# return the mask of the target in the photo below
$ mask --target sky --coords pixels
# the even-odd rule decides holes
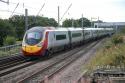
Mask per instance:
[[[51,18],[55,18],[57,21],[58,15],[57,7],[59,6],[60,10],[60,17],[62,20],[60,21],[66,20],[64,19],[69,19],[73,18],[74,19],[78,19],[82,17],[82,15],[90,20],[93,18],[92,21],[94,21],[99,20],[96,18],[100,17],[98,18],[103,21],[106,22],[125,22],[125,0],[9,0],[9,5],[5,3],[1,2],[0,3],[0,18],[8,18],[12,16],[13,15],[17,15],[24,14],[27,7],[28,11],[28,15],[37,15],[37,14],[41,8],[44,3],[46,3],[45,4],[42,10],[39,14],[41,16],[43,16]],[[64,13],[68,8],[71,3],[72,5],[69,10],[64,16],[63,19],[62,17]],[[15,12],[17,12],[12,14],[13,9],[14,10],[18,3],[20,3],[19,4],[15,11]],[[8,0],[3,0],[6,1]]]

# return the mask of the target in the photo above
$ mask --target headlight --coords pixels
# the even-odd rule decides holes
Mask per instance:
[[[40,43],[36,45],[39,47],[42,47],[43,42]]]
[[[24,45],[26,44],[22,45],[24,47],[27,45]]]
[[[42,47],[42,45],[40,44],[36,45],[39,47]]]
[[[24,47],[27,45],[23,42],[22,45]]]

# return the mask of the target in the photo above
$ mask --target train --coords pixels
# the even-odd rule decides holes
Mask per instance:
[[[69,49],[87,42],[90,41],[95,40],[108,35],[112,35],[114,32],[113,28],[86,28],[88,27],[81,28],[68,27],[70,28],[59,27],[55,28],[56,27],[47,27],[35,26],[37,27],[33,27],[26,31],[22,42],[22,52],[24,56],[29,57],[34,57],[49,56],[53,54],[53,53],[58,51],[63,50]]]

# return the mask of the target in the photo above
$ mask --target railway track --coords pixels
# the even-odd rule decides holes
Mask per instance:
[[[60,66],[63,65],[66,66],[65,63],[67,63],[68,64],[67,65],[71,63],[71,61],[71,60],[67,60],[67,59],[71,57],[68,56],[72,56],[79,52],[81,49],[84,49],[90,45],[88,44],[92,44],[90,43],[89,43],[85,45],[74,49],[73,50],[69,50],[64,53],[65,52],[60,52],[53,55],[55,56],[51,58],[53,58],[57,55],[62,56],[64,57],[61,57],[61,60],[54,61],[54,63],[48,64],[47,65],[40,68],[41,70],[36,71],[36,72],[32,72],[31,76],[29,73],[28,76],[28,77],[23,74],[18,74],[20,78],[21,79],[16,78],[16,74],[14,78],[13,76],[14,82],[26,83],[33,80],[34,79],[30,79],[30,78],[34,78],[35,75],[37,75],[43,75],[42,80],[40,77],[40,81],[42,81],[45,75],[48,75],[49,77],[49,78],[53,75],[54,75],[53,73],[49,74],[51,73],[47,74],[49,73],[42,74],[39,72],[47,71],[45,70],[50,71],[52,70],[47,70],[52,68],[55,67],[54,71],[52,72],[59,71],[61,69],[59,68],[61,67],[57,68],[56,69],[56,65],[59,65],[60,64]],[[9,65],[9,63],[6,63],[1,65],[1,66],[4,65],[6,68],[5,69],[0,71],[0,78],[3,78],[1,79],[8,77],[9,74],[13,72],[23,70],[23,68],[30,67],[31,65],[39,63],[39,62],[42,63],[44,62],[43,59],[38,60],[34,61],[27,61],[23,63],[23,59],[22,58],[22,63],[17,60],[15,60],[16,63],[18,61],[19,64],[13,65],[10,66],[12,67],[6,67],[6,66],[5,64]],[[2,81],[0,80],[1,83],[4,83],[3,79]],[[69,63],[67,62],[65,62],[67,61],[65,60],[70,61]],[[12,61],[12,59],[8,59],[8,61],[10,60]],[[91,49],[94,45],[90,47]],[[60,63],[61,61],[63,63]],[[76,59],[78,58],[77,56]],[[74,61],[73,59],[72,62]],[[36,73],[40,73],[39,74],[38,74]],[[12,64],[12,62],[10,63]],[[58,71],[57,69],[58,69],[59,69]],[[63,67],[62,68],[63,70]]]
[[[20,56],[23,54],[19,53],[16,53],[15,55],[3,57],[0,57],[0,64],[3,64],[8,62],[14,59],[16,59],[24,56]]]
[[[7,79],[10,79],[11,80],[10,78],[8,78],[8,74],[12,73],[12,72],[18,71],[31,65],[30,66],[34,64],[41,62],[43,63],[44,61],[43,62],[41,60],[43,60],[43,59],[37,61],[33,61],[33,62],[26,62],[27,63],[21,64],[21,65],[18,65],[14,67],[12,67],[8,69],[5,69],[6,70],[0,71],[0,81],[1,83],[4,83],[4,80],[1,79],[5,79],[7,81]],[[85,45],[79,48],[79,47],[72,50],[69,50],[64,53],[64,52],[59,52],[59,53],[54,54],[54,58],[56,55],[59,55],[60,56],[61,55],[61,57],[63,56],[64,57],[65,56],[66,57],[67,55],[71,55],[75,53],[78,52],[78,49],[80,50],[81,48],[85,48],[87,45]],[[71,51],[73,51],[72,53]],[[14,75],[16,77],[16,75]],[[89,43],[88,43],[89,44]],[[59,54],[60,54],[60,55]],[[58,58],[59,58],[59,57]],[[62,59],[62,58],[61,59]],[[44,67],[45,68],[45,67]],[[19,74],[18,74],[19,75]],[[10,76],[9,76],[10,77]],[[25,77],[25,76],[24,76]],[[13,78],[14,78],[14,77]],[[9,82],[10,82],[10,81]]]
[[[18,55],[11,57],[6,58],[2,60],[0,60],[0,71],[1,71],[10,67],[20,64],[21,61],[21,63],[24,62],[26,59],[26,57],[22,56],[18,54]]]
[[[0,77],[4,76],[11,73],[26,67],[30,66],[39,62],[41,60],[37,61],[29,61],[29,59],[25,57],[21,56],[17,57],[15,57],[6,61],[7,63],[1,64],[0,67]],[[11,62],[9,62],[9,61],[10,61]],[[8,61],[8,62],[7,62],[7,61]]]
[[[23,54],[20,53],[18,53],[14,55],[9,57],[1,58],[0,61],[0,77],[1,77],[13,72],[26,67],[34,64],[38,62],[27,62],[30,60],[26,57],[21,55]]]
[[[0,77],[4,76],[8,74],[18,70],[32,65],[37,63],[45,59],[47,57],[45,57],[41,59],[39,59],[35,61],[29,61],[29,59],[25,57],[20,54],[19,56],[19,54],[17,55],[5,58],[0,60]],[[56,53],[54,56],[58,55],[60,53]]]
[[[97,42],[91,43],[91,45],[88,44],[82,47],[78,48],[76,48],[78,49],[74,51],[69,54],[69,56],[65,57],[60,60],[55,61],[55,62],[48,65],[44,67],[39,70],[37,70],[37,71],[32,73],[32,74],[27,77],[23,77],[25,78],[19,80],[19,81],[16,82],[19,83],[39,83],[39,82],[43,83],[45,75],[46,76],[47,75],[49,79],[55,74],[62,70],[64,68],[69,65],[76,60],[82,56],[80,55],[84,55],[86,53],[100,41],[95,41]],[[79,50],[84,49],[82,52]]]

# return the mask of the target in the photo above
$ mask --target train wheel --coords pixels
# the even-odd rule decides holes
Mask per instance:
[[[45,55],[47,58],[51,58],[52,52],[48,50],[46,50]]]
[[[69,46],[67,45],[64,46],[64,51],[68,50],[69,48]]]
[[[66,50],[70,49],[69,48],[68,44],[67,46],[66,44]]]

